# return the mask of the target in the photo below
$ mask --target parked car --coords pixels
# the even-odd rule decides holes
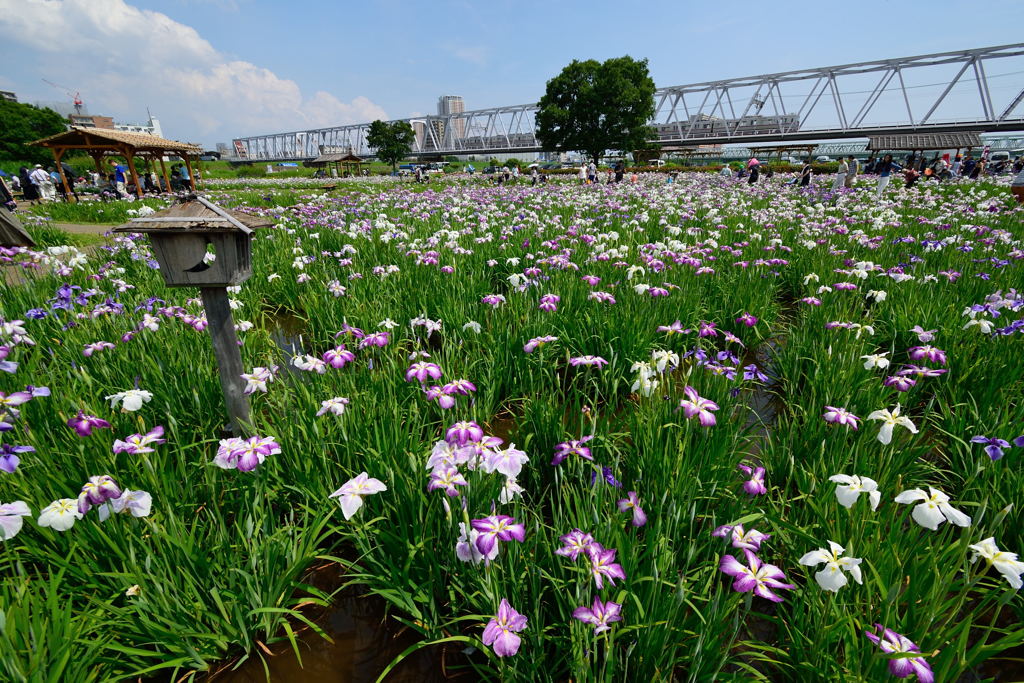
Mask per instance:
[[[828,163],[832,161],[832,159],[828,156],[824,155],[820,155],[816,157],[815,161],[819,163]]]

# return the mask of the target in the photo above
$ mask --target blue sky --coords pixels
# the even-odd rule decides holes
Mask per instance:
[[[439,94],[462,94],[468,109],[531,102],[542,94],[545,82],[574,58],[647,57],[656,84],[669,85],[842,63],[1019,42],[1024,30],[1024,3],[1017,0],[902,2],[811,3],[807,2],[732,3],[559,1],[419,2],[265,2],[261,0],[0,0],[0,89],[14,89],[24,101],[67,99],[42,81],[42,77],[81,91],[90,112],[127,120],[143,120],[147,104],[161,119],[167,136],[210,144],[236,136],[354,122],[383,116],[395,118],[434,112]]]

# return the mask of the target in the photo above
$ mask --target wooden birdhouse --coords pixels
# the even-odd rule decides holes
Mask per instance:
[[[168,208],[150,215],[136,218],[113,231],[121,233],[143,233],[149,236],[155,256],[166,284],[172,287],[223,287],[239,285],[251,276],[251,235],[254,229],[273,225],[273,220],[226,210],[202,198],[193,195],[181,200]]]

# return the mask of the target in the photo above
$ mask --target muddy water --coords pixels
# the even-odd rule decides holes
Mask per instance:
[[[285,354],[285,358],[288,359],[297,354],[305,353],[303,336],[307,330],[307,322],[292,312],[284,309],[267,313],[266,329],[275,345]]]
[[[343,595],[316,621],[332,640],[328,640],[307,628],[298,638],[298,658],[288,641],[277,642],[270,650],[275,654],[270,656],[259,650],[254,650],[250,658],[233,670],[229,666],[206,679],[216,683],[295,683],[374,683],[397,655],[420,640],[417,634],[385,616],[383,600],[371,597],[361,597],[353,593]],[[445,658],[451,659],[453,653],[436,648],[424,648],[411,654],[389,673],[385,680],[389,683],[429,683],[459,679],[443,673]]]

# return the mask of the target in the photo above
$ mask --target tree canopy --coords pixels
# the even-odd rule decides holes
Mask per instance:
[[[537,137],[547,151],[580,151],[597,162],[605,151],[612,149],[630,151],[646,148],[651,132],[648,122],[654,116],[654,99],[655,85],[649,74],[646,60],[635,60],[628,55],[603,62],[573,60],[559,75],[548,81],[545,94],[541,99],[536,117]]]
[[[12,161],[29,164],[53,162],[51,153],[47,148],[29,146],[29,143],[41,138],[63,132],[67,129],[66,120],[56,112],[48,108],[40,108],[27,104],[0,99],[0,160]]]
[[[409,123],[400,121],[388,122],[376,120],[370,124],[366,140],[367,146],[374,150],[378,159],[395,167],[398,161],[408,155],[415,139],[415,133]]]

